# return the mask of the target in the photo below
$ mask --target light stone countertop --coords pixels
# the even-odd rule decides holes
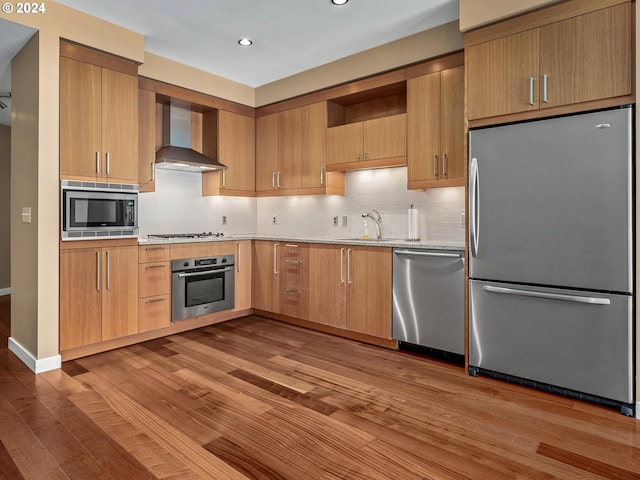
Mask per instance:
[[[331,239],[325,238],[293,237],[273,237],[254,235],[226,235],[222,237],[204,238],[172,238],[168,239],[150,238],[143,237],[139,238],[139,245],[156,245],[182,243],[211,242],[249,240],[262,240],[284,242],[293,242],[328,244],[400,248],[426,249],[449,250],[464,250],[465,246],[463,242],[427,241],[423,240],[415,241],[410,241],[402,239],[390,238],[380,240],[373,238],[366,239],[354,238],[335,238]]]

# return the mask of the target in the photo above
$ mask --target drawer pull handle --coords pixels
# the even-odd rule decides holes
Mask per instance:
[[[147,304],[157,303],[161,302],[165,302],[167,300],[164,298],[158,298],[160,299],[147,300],[146,303]]]

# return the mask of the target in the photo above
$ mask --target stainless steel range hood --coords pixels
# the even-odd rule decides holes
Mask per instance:
[[[159,149],[156,154],[156,168],[167,170],[173,170],[193,172],[200,172],[216,170],[226,170],[227,167],[219,162],[192,149],[191,138],[191,110],[173,103],[163,105],[163,136],[164,146]]]

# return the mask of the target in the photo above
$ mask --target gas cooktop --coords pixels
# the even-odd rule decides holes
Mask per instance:
[[[158,238],[163,239],[180,238],[219,238],[224,236],[224,234],[220,232],[216,233],[210,232],[202,232],[200,233],[178,233],[156,234],[148,234],[147,237],[150,238]]]

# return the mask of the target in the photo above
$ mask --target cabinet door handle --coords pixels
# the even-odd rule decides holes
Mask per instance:
[[[166,301],[166,299],[164,298],[160,298],[156,299],[148,300],[144,303],[148,304],[157,303]]]
[[[236,272],[240,273],[240,244],[238,241],[236,244],[236,261],[235,259],[236,267]]]
[[[106,174],[109,175],[110,175],[110,154],[108,151],[106,154]]]
[[[101,291],[101,258],[100,251],[96,251],[96,289],[97,291]]]
[[[276,182],[275,180],[276,174],[275,170],[273,173],[272,171],[272,188],[276,189]]]
[[[529,101],[530,105],[534,105],[534,78],[532,75],[529,80]]]
[[[360,161],[362,157],[362,154],[361,153],[357,153],[357,161]]]
[[[292,248],[299,248],[299,245],[293,244],[285,244],[285,247]]]
[[[442,157],[442,175],[445,176],[447,175],[447,157],[446,153],[443,152]]]
[[[100,174],[101,172],[101,155],[100,151],[97,151],[96,154],[96,170],[97,174]]]
[[[277,172],[277,182],[276,184],[277,188],[281,188],[281,184],[280,180],[281,176],[281,172]]]
[[[106,259],[107,263],[106,267],[107,271],[107,290],[110,290],[110,253],[107,249],[106,254]]]
[[[344,258],[345,248],[341,248],[340,251],[340,283],[343,284],[345,283],[344,272]]]
[[[289,289],[285,289],[285,291],[287,294],[300,295],[300,291],[296,290]]]
[[[151,182],[155,182],[155,162],[151,162],[150,164],[151,170]]]
[[[351,272],[351,255],[352,249],[350,248],[348,249],[347,250],[347,282],[348,284],[352,284],[350,272]]]
[[[364,155],[364,160],[367,161],[368,159],[368,152],[365,152]]]
[[[543,99],[544,103],[548,103],[548,76],[549,75],[545,74],[543,76]]]
[[[278,274],[277,265],[277,251],[278,243],[274,244],[273,257],[273,272],[274,274]]]
[[[325,175],[326,175],[325,171],[325,167],[321,167],[320,170],[320,185],[324,185],[325,183]]]
[[[437,177],[438,175],[438,161],[437,154],[434,153],[433,158],[433,171],[434,177]]]
[[[166,266],[164,265],[155,265],[151,266],[146,266],[145,268],[146,270],[153,269],[166,268]]]
[[[149,247],[145,248],[145,251],[158,251],[165,250],[165,247]]]
[[[221,185],[222,187],[226,187],[226,171],[224,170],[222,171],[221,180]]]

